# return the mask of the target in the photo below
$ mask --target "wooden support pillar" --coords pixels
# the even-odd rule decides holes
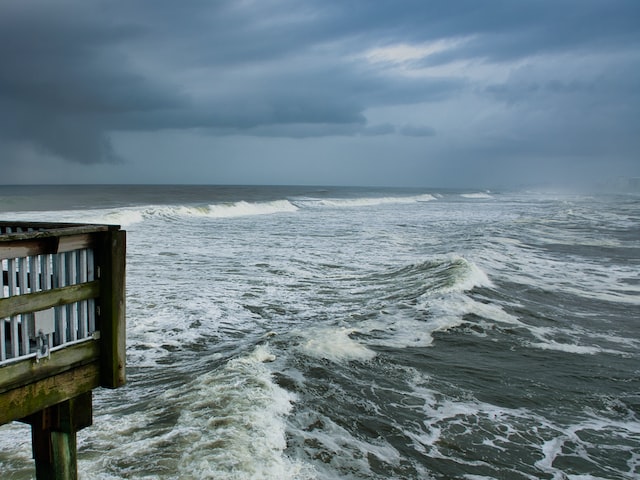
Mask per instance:
[[[126,383],[125,365],[126,355],[125,287],[126,249],[126,232],[121,230],[105,231],[103,243],[98,261],[101,286],[99,301],[100,313],[98,320],[101,337],[101,354],[100,358],[101,378],[101,386],[109,388],[118,388]]]
[[[77,480],[77,453],[76,432],[59,432],[51,430],[44,430],[35,425],[32,428],[33,454],[36,466],[36,480]]]
[[[32,426],[32,443],[33,455],[36,466],[36,480],[77,480],[77,431],[92,424],[92,392],[90,391],[69,400],[45,409],[22,420]]]

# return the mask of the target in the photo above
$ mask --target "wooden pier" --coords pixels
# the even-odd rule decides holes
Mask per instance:
[[[77,479],[76,432],[92,424],[92,390],[97,387],[117,388],[125,384],[125,256],[126,234],[119,226],[48,223],[0,222],[0,425],[14,420],[31,424],[33,455],[36,463],[36,479]]]

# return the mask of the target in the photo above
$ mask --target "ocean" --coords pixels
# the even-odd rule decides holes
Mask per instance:
[[[0,220],[67,221],[118,224],[127,230],[127,386],[117,390],[94,391],[94,425],[79,432],[79,472],[82,479],[554,479],[640,479],[640,195],[595,195],[542,191],[484,191],[310,187],[156,186],[0,187]],[[0,469],[3,479],[33,478],[29,426],[14,423],[0,427]]]

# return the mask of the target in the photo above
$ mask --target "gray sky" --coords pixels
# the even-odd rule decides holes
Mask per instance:
[[[0,1],[0,183],[162,183],[305,184],[491,187],[542,183],[588,183],[621,176],[640,176],[640,0],[220,0],[216,1],[128,0],[50,0]]]

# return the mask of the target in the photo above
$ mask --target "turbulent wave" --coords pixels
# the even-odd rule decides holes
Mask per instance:
[[[462,292],[471,290],[476,287],[493,287],[492,283],[485,272],[474,263],[458,255],[453,254],[441,256],[418,263],[409,265],[382,275],[382,278],[386,277],[390,280],[396,282],[398,289],[404,289],[408,286],[414,285],[423,286],[424,292],[441,293],[453,291]]]
[[[70,210],[57,212],[56,216],[59,221],[94,223],[101,224],[115,224],[127,227],[149,220],[155,219],[176,220],[187,218],[220,218],[220,219],[295,212],[302,208],[316,208],[320,207],[343,208],[376,207],[374,206],[412,204],[437,200],[432,194],[424,194],[415,196],[343,198],[322,199],[309,197],[290,199],[283,199],[260,202],[239,201],[201,205],[148,205],[118,208],[96,208],[85,210]],[[14,220],[45,221],[50,221],[50,216],[48,212],[35,212],[19,212],[12,215]]]
[[[106,211],[92,218],[93,223],[109,223],[118,224],[126,227],[146,220],[155,218],[176,219],[188,217],[221,218],[219,219],[296,212],[301,208],[318,207],[346,208],[373,207],[382,205],[405,204],[411,204],[435,200],[436,198],[429,194],[408,197],[380,197],[344,199],[322,199],[308,198],[288,200],[284,199],[265,202],[253,202],[241,201],[225,203],[204,205],[154,205]],[[78,216],[86,215],[82,212],[77,212]]]
[[[473,199],[489,199],[493,198],[491,195],[485,192],[479,192],[475,193],[469,193],[461,194],[460,196],[464,198]]]
[[[260,215],[290,212],[294,212],[299,209],[287,200],[276,200],[276,201],[260,203],[251,203],[243,201],[222,205],[209,205],[207,216],[217,218],[222,218],[242,216]]]
[[[639,432],[637,423],[604,419],[588,412],[581,418],[562,424],[528,410],[502,407],[472,399],[448,400],[424,385],[415,385],[415,397],[425,399],[423,425],[419,428],[405,432],[413,441],[416,449],[429,457],[435,463],[456,461],[463,469],[472,468],[478,475],[463,475],[467,478],[635,478],[633,471],[638,465],[637,455],[630,454]],[[517,457],[511,458],[508,452],[514,442],[532,458],[531,464],[513,462]],[[565,475],[565,464],[587,464],[592,475]],[[626,465],[622,462],[613,469],[606,460],[612,451],[624,451],[629,460]],[[616,404],[614,408],[626,408]]]
[[[365,345],[401,348],[432,345],[434,333],[448,330],[464,323],[466,315],[473,314],[479,317],[498,322],[512,323],[517,320],[507,313],[499,306],[478,302],[469,296],[469,292],[477,288],[492,288],[493,284],[486,274],[475,263],[457,255],[446,255],[379,274],[373,274],[362,280],[363,287],[354,293],[369,301],[378,312],[373,312],[370,318],[360,324],[358,332],[366,335]],[[339,345],[338,341],[330,345]]]
[[[276,359],[266,343],[230,360],[219,369],[201,374],[185,384],[178,377],[167,387],[156,393],[154,401],[146,408],[130,413],[124,422],[106,416],[100,417],[101,430],[95,433],[90,440],[81,439],[87,453],[80,462],[79,469],[83,477],[100,479],[131,478],[131,472],[124,466],[133,459],[138,466],[134,478],[243,479],[292,479],[300,480],[316,478],[313,467],[304,462],[289,458],[284,452],[287,446],[285,421],[297,397],[276,384],[267,365]],[[105,465],[103,456],[108,451],[109,465]],[[164,377],[171,377],[166,371]]]
[[[349,329],[345,328],[312,328],[299,333],[305,339],[300,348],[302,352],[313,357],[329,360],[336,362],[355,360],[365,361],[370,360],[375,356],[375,352],[351,338],[351,334],[356,333],[358,330],[354,328]]]
[[[436,200],[434,196],[430,194],[423,194],[423,195],[400,197],[372,197],[350,198],[330,198],[326,199],[312,198],[301,198],[294,201],[298,205],[309,207],[355,208],[360,207],[371,207],[383,205],[404,204],[411,204]]]
[[[104,210],[94,210],[90,212],[67,212],[64,216],[71,219],[93,223],[117,224],[126,227],[148,220],[156,219],[177,220],[184,218],[230,218],[293,212],[298,211],[297,207],[287,200],[278,200],[269,202],[250,202],[242,201],[219,204],[201,205],[154,205]]]
[[[284,419],[289,413],[295,400],[294,396],[274,383],[270,371],[262,364],[276,359],[265,345],[258,347],[248,355],[230,361],[222,371],[203,375],[185,389],[167,393],[169,398],[180,408],[179,434],[185,437],[184,450],[178,466],[182,476],[193,478],[261,478],[298,479],[311,477],[312,469],[299,462],[293,462],[283,454],[286,444]]]

